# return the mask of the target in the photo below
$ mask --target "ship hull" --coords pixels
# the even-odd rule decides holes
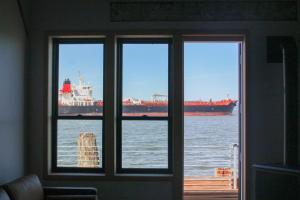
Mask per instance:
[[[237,103],[233,102],[228,105],[206,105],[202,106],[194,105],[184,105],[184,115],[189,116],[212,116],[227,115],[231,114]],[[141,116],[145,115],[150,116],[166,116],[168,112],[168,107],[165,105],[152,105],[148,106],[144,105],[123,105],[123,116]],[[62,115],[94,115],[92,114],[101,115],[103,112],[103,106],[91,105],[93,106],[59,106],[59,113]]]

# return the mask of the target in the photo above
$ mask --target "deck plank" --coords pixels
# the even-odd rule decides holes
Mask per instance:
[[[232,182],[231,178],[227,178],[203,177],[198,177],[192,178],[194,177],[189,177],[185,179],[184,184],[184,200],[238,200],[238,190],[236,189],[232,189]]]

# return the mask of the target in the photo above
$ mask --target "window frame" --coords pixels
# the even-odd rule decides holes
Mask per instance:
[[[61,37],[63,38],[52,38],[52,94],[51,117],[51,172],[66,173],[105,173],[105,139],[104,126],[105,116],[104,118],[105,108],[104,103],[105,83],[104,79],[105,77],[105,39],[103,38],[94,37],[88,38],[90,37],[80,38],[82,37],[67,38]],[[59,79],[59,44],[103,44],[103,71],[102,75],[103,89],[103,106],[102,115],[96,116],[97,115],[91,116],[80,115],[74,116],[60,116],[58,112],[58,101]],[[101,153],[102,159],[102,167],[98,168],[74,167],[61,167],[57,166],[57,124],[58,120],[89,120],[102,121],[102,155]]]
[[[171,80],[172,82],[172,60],[173,38],[152,38],[150,37],[138,38],[117,38],[117,70],[116,103],[117,101],[116,111],[117,115],[116,120],[116,129],[117,127],[116,136],[116,172],[120,174],[173,174],[173,133],[172,128],[173,110],[172,104],[173,106],[172,92],[173,90]],[[123,109],[122,101],[123,99],[123,44],[167,44],[168,46],[168,97],[168,116],[124,116],[122,111]],[[167,142],[168,146],[168,168],[122,168],[122,121],[126,121],[124,120],[129,121],[133,120],[138,121],[138,120],[145,121],[167,121],[168,125],[168,134],[167,132],[168,140]]]
[[[246,169],[248,157],[247,144],[248,139],[247,132],[247,104],[246,99],[248,93],[247,86],[248,81],[247,76],[248,62],[249,34],[246,30],[238,29],[216,30],[200,30],[194,27],[193,29],[164,31],[165,30],[148,30],[140,31],[136,30],[96,31],[63,31],[51,30],[45,31],[43,39],[43,50],[44,54],[41,63],[45,68],[45,72],[43,76],[45,87],[43,94],[44,101],[43,106],[43,131],[42,135],[43,141],[41,149],[43,152],[42,162],[43,166],[42,174],[45,180],[51,181],[56,180],[75,181],[73,180],[92,181],[134,181],[138,182],[153,181],[172,182],[177,189],[172,192],[176,199],[183,199],[183,157],[183,99],[184,95],[183,80],[183,41],[190,40],[237,41],[241,42],[242,51],[241,70],[241,95],[242,99],[241,103],[241,137],[241,161],[242,165],[241,172],[241,186],[240,195],[242,199],[245,199],[248,178]],[[172,143],[173,148],[172,155],[173,155],[172,166],[173,171],[169,174],[120,174],[116,173],[116,103],[117,67],[117,38],[172,38],[172,50],[169,54],[171,57],[171,77],[174,91],[172,91],[173,108],[172,125],[173,132]],[[111,109],[105,109],[105,117],[103,139],[105,135],[105,165],[105,173],[88,173],[87,171],[71,173],[55,172],[52,171],[52,155],[53,150],[52,143],[52,100],[53,83],[52,79],[53,75],[53,44],[52,40],[59,38],[101,38],[105,40],[104,51],[104,90],[104,106]]]

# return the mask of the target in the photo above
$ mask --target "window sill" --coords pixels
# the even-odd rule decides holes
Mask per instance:
[[[49,173],[45,175],[44,174],[44,179],[47,180],[58,180],[56,179],[63,180],[75,180],[82,181],[86,180],[99,181],[172,181],[174,178],[173,174],[117,174],[110,176],[106,175],[102,173]]]

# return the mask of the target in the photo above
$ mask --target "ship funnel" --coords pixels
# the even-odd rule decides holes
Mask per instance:
[[[69,79],[65,79],[63,85],[62,90],[60,90],[64,93],[70,93],[71,91],[71,81]]]

